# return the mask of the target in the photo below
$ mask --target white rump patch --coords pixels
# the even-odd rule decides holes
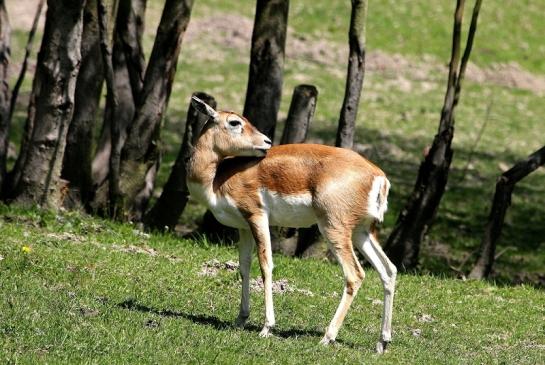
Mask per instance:
[[[389,181],[383,176],[376,176],[373,180],[372,187],[368,195],[368,214],[376,219],[380,222],[382,222],[384,218],[384,215],[387,209],[387,197],[390,186]]]

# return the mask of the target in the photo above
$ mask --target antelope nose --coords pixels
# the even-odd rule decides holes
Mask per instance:
[[[272,144],[271,140],[267,137],[265,137],[264,142],[266,145],[271,146]]]

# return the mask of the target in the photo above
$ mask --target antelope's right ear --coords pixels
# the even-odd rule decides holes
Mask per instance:
[[[195,96],[192,96],[192,98],[191,103],[194,108],[201,113],[207,115],[213,119],[214,121],[219,116],[218,112],[211,107],[202,100]]]

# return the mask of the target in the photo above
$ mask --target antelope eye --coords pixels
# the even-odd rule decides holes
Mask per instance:
[[[230,122],[229,120],[229,124],[232,128],[233,127],[241,126],[243,124],[238,120],[231,120]]]

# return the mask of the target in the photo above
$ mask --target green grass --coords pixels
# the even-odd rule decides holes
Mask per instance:
[[[0,207],[0,359],[10,363],[295,363],[545,363],[545,292],[529,286],[508,286],[519,281],[537,283],[545,261],[545,174],[542,168],[517,185],[501,239],[493,283],[464,282],[454,279],[459,271],[467,272],[475,257],[470,256],[480,242],[496,179],[503,166],[509,166],[541,146],[545,133],[543,96],[530,91],[466,80],[456,115],[455,154],[449,183],[435,222],[423,245],[419,275],[400,275],[394,315],[394,342],[389,353],[379,358],[372,351],[379,332],[381,307],[372,303],[382,295],[377,275],[371,269],[334,347],[324,348],[317,344],[338,303],[343,284],[339,267],[325,262],[275,257],[275,279],[284,278],[297,288],[313,291],[313,298],[296,292],[274,296],[278,327],[274,339],[257,338],[263,319],[263,299],[260,293],[252,293],[253,312],[248,330],[236,330],[231,324],[237,313],[240,283],[237,273],[223,272],[211,279],[197,275],[203,263],[212,259],[236,260],[236,249],[162,235],[144,236],[131,227],[69,213],[55,213]],[[382,236],[384,241],[413,186],[423,149],[430,144],[437,127],[446,81],[446,68],[432,67],[422,80],[408,71],[367,71],[357,124],[356,143],[371,145],[371,158],[385,170],[393,184]],[[162,135],[164,156],[157,184],[159,192],[179,148],[189,96],[198,89],[215,95],[220,107],[242,111],[246,88],[249,48],[236,48],[207,37],[184,41]],[[418,69],[429,64],[446,65],[450,50],[453,2],[416,1],[369,3],[368,50],[401,55]],[[511,0],[506,2],[484,2],[472,59],[480,68],[513,61],[541,78],[545,73],[545,49],[540,34],[545,33],[541,16],[545,11],[544,2]],[[284,85],[277,136],[281,134],[293,88],[300,83],[313,83],[320,92],[310,138],[332,145],[344,90],[345,58],[327,63],[301,57],[287,57],[285,62]],[[334,47],[346,47],[349,1],[302,0],[291,2],[288,43],[296,36],[304,36],[308,47],[323,40]],[[193,21],[226,14],[239,16],[242,23],[253,20],[254,2],[207,0],[195,2]],[[150,49],[163,2],[150,1],[145,46]],[[26,39],[26,30],[14,29],[12,63],[20,63]],[[26,104],[20,104],[16,112],[11,141],[18,144],[26,114]],[[181,223],[192,227],[204,209],[190,201]],[[475,149],[469,170],[463,172],[484,119],[489,123]],[[20,100],[27,100],[31,82],[27,77]],[[137,248],[153,248],[156,255],[133,252]],[[424,314],[432,316],[433,322],[418,321]],[[468,24],[472,1],[465,5]],[[31,253],[23,253],[22,246],[31,246]],[[260,275],[254,262],[253,277]]]
[[[5,362],[26,364],[37,363],[296,363],[502,363],[535,364],[545,362],[543,315],[545,308],[545,292],[527,286],[505,287],[479,282],[464,282],[443,277],[399,275],[394,311],[394,340],[388,353],[381,357],[373,353],[379,331],[382,290],[376,273],[370,270],[335,344],[329,347],[321,347],[318,343],[340,299],[342,276],[339,266],[316,260],[296,260],[275,255],[274,278],[288,280],[289,286],[312,291],[314,297],[295,292],[274,295],[277,324],[274,337],[265,340],[257,336],[264,317],[262,293],[251,292],[252,314],[247,330],[235,329],[232,324],[238,310],[240,283],[237,272],[220,271],[217,276],[205,277],[198,275],[203,263],[215,258],[221,261],[236,260],[236,249],[183,240],[170,235],[142,235],[129,225],[121,225],[69,213],[63,214],[1,207],[0,235],[4,238],[0,244],[0,356]],[[258,277],[259,271],[255,262],[251,276]],[[31,248],[29,253],[22,252],[23,245]],[[147,253],[134,252],[135,248],[145,249]]]

